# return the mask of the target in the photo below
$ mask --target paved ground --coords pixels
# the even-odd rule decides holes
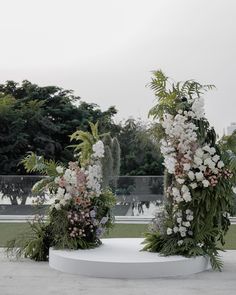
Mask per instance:
[[[101,279],[78,276],[66,274],[50,269],[47,263],[42,262],[38,263],[29,260],[15,261],[9,261],[4,255],[2,250],[0,250],[0,295],[85,295],[89,294],[100,295],[102,294],[107,295],[153,295],[194,295],[198,294],[215,295],[231,295],[236,294],[236,251],[228,251],[222,255],[225,264],[223,272],[216,272],[210,271],[186,277],[169,278],[165,279],[133,280]]]

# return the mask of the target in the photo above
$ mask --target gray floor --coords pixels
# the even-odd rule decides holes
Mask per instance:
[[[130,294],[141,295],[153,294],[160,295],[193,295],[197,294],[226,295],[231,295],[236,294],[236,251],[229,251],[223,253],[224,269],[222,272],[216,272],[210,271],[186,277],[166,278],[160,279],[138,280],[99,279],[66,274],[50,269],[47,263],[43,262],[37,263],[29,260],[15,261],[9,261],[5,256],[2,249],[0,249],[0,295],[47,295],[51,294],[64,295],[81,295],[90,294],[98,295],[102,294],[107,295],[132,295]]]

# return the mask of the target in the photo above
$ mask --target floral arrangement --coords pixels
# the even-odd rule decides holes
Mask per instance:
[[[42,193],[49,195],[52,202],[48,214],[48,220],[44,223],[42,218],[38,218],[31,226],[34,235],[24,239],[19,251],[18,255],[23,253],[26,256],[36,260],[47,260],[50,247],[61,249],[87,249],[101,245],[100,237],[112,226],[113,218],[111,212],[112,207],[115,205],[115,199],[110,190],[102,188],[102,159],[104,156],[104,145],[98,134],[97,128],[97,124],[90,124],[93,133],[77,131],[70,138],[82,141],[79,145],[73,145],[76,151],[80,150],[78,161],[70,162],[67,167],[51,161],[46,161],[42,158],[30,153],[23,161],[25,167],[28,172],[32,172],[38,171],[48,176],[35,184],[32,190],[37,194]],[[38,197],[38,206],[42,198]],[[9,248],[14,248],[11,241]]]
[[[232,187],[235,183],[234,173],[235,169],[234,160],[227,151],[222,151],[216,143],[216,135],[214,129],[210,127],[204,113],[204,102],[201,96],[207,89],[212,89],[213,85],[203,85],[191,80],[185,82],[168,85],[168,79],[161,71],[157,71],[151,83],[151,87],[158,99],[158,104],[150,111],[150,115],[159,120],[154,129],[158,134],[164,159],[165,173],[165,205],[162,211],[157,212],[149,231],[146,235],[144,250],[160,252],[165,255],[182,255],[186,256],[209,255],[213,268],[221,269],[222,263],[218,257],[219,243],[224,244],[224,236],[230,224],[228,217],[231,208],[233,194]]]

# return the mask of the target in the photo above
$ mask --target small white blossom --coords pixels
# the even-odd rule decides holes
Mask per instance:
[[[56,169],[57,173],[62,174],[64,171],[63,167],[61,166],[57,166]]]
[[[60,210],[61,208],[61,207],[60,203],[55,204],[54,206],[56,210]]]
[[[195,173],[195,174],[197,182],[198,181],[202,181],[204,178],[204,176],[202,172],[199,172]]]
[[[191,169],[191,165],[189,163],[185,163],[184,165],[183,163],[183,168],[185,171],[189,171]]]
[[[217,165],[218,168],[220,169],[224,167],[225,166],[223,162],[224,161],[219,161]]]
[[[183,240],[179,240],[177,243],[179,247],[180,246],[183,244]]]
[[[191,183],[190,185],[192,189],[198,188],[196,187],[198,186],[197,183]]]
[[[214,162],[218,162],[220,160],[220,156],[216,154],[216,155],[213,156],[212,159]]]
[[[167,230],[167,235],[171,235],[173,232],[173,230],[172,229],[168,227]]]
[[[191,181],[193,181],[195,177],[195,175],[193,171],[189,171],[188,173],[188,177],[189,177]]]
[[[202,181],[202,183],[204,187],[208,187],[210,184],[210,182],[209,181],[205,179],[205,180]]]

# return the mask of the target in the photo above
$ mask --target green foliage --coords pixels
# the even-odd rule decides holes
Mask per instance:
[[[79,130],[73,133],[70,137],[71,140],[81,141],[81,143],[69,146],[74,148],[74,152],[76,152],[80,151],[79,154],[79,159],[82,166],[86,165],[88,162],[92,153],[92,147],[95,142],[99,140],[100,136],[99,134],[98,136],[98,122],[94,124],[90,122],[89,123],[91,130],[91,132],[86,132]]]
[[[182,107],[181,106],[185,104],[185,102],[179,103],[177,98],[184,97],[188,97],[192,98],[199,97],[207,91],[215,88],[215,85],[203,85],[193,80],[188,80],[184,82],[170,83],[168,77],[160,70],[153,72],[153,76],[150,84],[149,85],[152,90],[153,90],[158,102],[149,112],[149,116],[151,116],[155,119],[156,118],[162,118],[165,111],[171,114],[175,114],[176,110]]]
[[[90,104],[80,101],[79,97],[74,95],[72,91],[53,86],[42,87],[25,80],[19,85],[13,81],[8,81],[4,84],[0,84],[0,166],[1,174],[26,174],[23,166],[18,164],[29,150],[40,156],[42,156],[46,159],[50,159],[64,163],[73,160],[73,151],[65,148],[70,144],[69,135],[79,129],[85,132],[89,130],[89,126],[88,121],[95,122],[99,120],[101,133],[110,130],[115,133],[119,132],[119,127],[113,123],[112,117],[117,113],[116,109],[111,107],[103,113],[96,104]]]
[[[149,130],[149,126],[145,126],[142,122],[129,119],[123,125],[120,133],[117,138],[118,138],[120,144],[121,156],[121,160],[120,175],[163,175],[163,164],[162,166],[163,159],[161,155],[159,147],[159,143],[156,138],[154,129]]]
[[[48,259],[49,248],[53,245],[51,228],[50,224],[40,221],[37,222],[29,223],[30,230],[24,233],[20,234],[14,239],[7,242],[7,250],[8,256],[12,256],[18,258],[22,257],[26,257],[32,259],[36,261],[47,261]]]

